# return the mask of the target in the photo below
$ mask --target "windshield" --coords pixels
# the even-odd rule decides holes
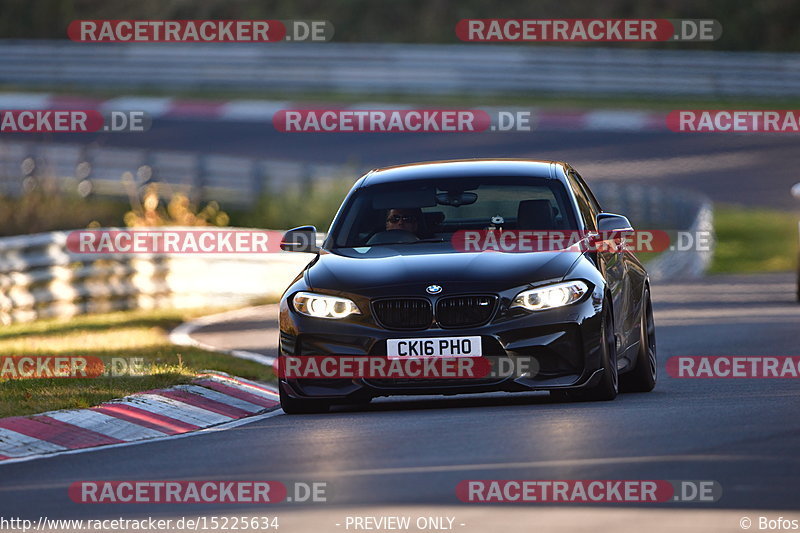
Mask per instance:
[[[450,243],[455,231],[496,229],[515,230],[574,230],[578,228],[563,185],[557,180],[539,178],[490,176],[485,178],[451,179],[444,181],[423,180],[371,185],[356,192],[344,207],[331,231],[329,242],[331,248],[349,248],[388,245],[409,245],[417,243]]]

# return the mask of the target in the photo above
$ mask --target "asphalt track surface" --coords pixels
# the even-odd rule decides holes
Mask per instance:
[[[339,408],[327,415],[288,416],[281,414],[227,430],[178,439],[0,466],[0,517],[82,518],[211,516],[227,514],[280,516],[282,531],[344,531],[345,515],[445,515],[455,517],[455,530],[467,533],[493,531],[742,531],[739,520],[747,515],[758,530],[758,516],[800,518],[800,380],[677,380],[662,373],[653,393],[621,395],[614,403],[557,403],[540,394],[378,399],[365,409]],[[700,191],[717,201],[793,209],[797,207],[787,190],[800,179],[800,152],[794,135],[706,135],[662,132],[538,131],[529,133],[435,134],[281,134],[267,124],[159,119],[148,134],[64,135],[49,138],[55,142],[75,142],[329,163],[349,163],[361,167],[460,157],[525,157],[567,160],[588,179],[640,182]],[[800,307],[795,301],[794,276],[784,275],[710,277],[701,281],[665,283],[653,286],[660,362],[677,355],[799,355]],[[456,500],[455,485],[464,479],[633,479],[716,480],[724,492],[718,503],[635,505],[467,505]],[[268,507],[207,505],[80,505],[67,498],[67,486],[81,480],[208,480],[325,481],[331,488],[330,502],[312,505],[282,504]],[[231,321],[202,328],[196,338],[222,348],[248,349],[274,355],[277,336],[271,308],[260,307]]]
[[[279,516],[282,531],[344,531],[344,516],[385,514],[455,516],[455,531],[741,531],[739,520],[747,515],[756,531],[758,516],[800,518],[800,382],[796,379],[674,379],[663,373],[666,358],[678,355],[799,355],[800,307],[795,300],[793,275],[715,276],[700,281],[661,283],[653,287],[661,376],[653,393],[622,395],[610,403],[558,403],[539,393],[378,399],[365,409],[343,407],[323,415],[290,416],[282,414],[228,430],[178,439],[0,466],[0,516],[30,518],[79,518],[215,516],[226,514]],[[714,480],[722,484],[722,497],[717,503],[570,505],[467,505],[456,500],[455,485],[464,479],[633,479]],[[304,506],[288,503],[271,506],[75,504],[66,495],[69,484],[79,480],[211,480],[325,481],[331,489],[330,502]],[[226,348],[248,348],[272,355],[276,347],[275,306],[263,306],[220,324],[212,324],[195,333],[199,340]]]
[[[19,140],[44,139],[54,142],[91,143],[109,146],[181,151],[323,163],[351,164],[360,169],[427,160],[485,157],[517,157],[568,161],[589,181],[608,180],[658,184],[662,186],[695,190],[709,195],[713,201],[794,209],[798,204],[789,194],[790,187],[800,179],[800,143],[794,134],[696,134],[661,131],[548,131],[427,134],[423,133],[378,134],[360,133],[284,133],[276,131],[270,123],[158,118],[147,133],[118,133],[34,135],[28,134],[8,135]]]

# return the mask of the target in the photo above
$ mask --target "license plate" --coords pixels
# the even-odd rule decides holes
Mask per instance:
[[[410,357],[478,357],[482,356],[481,336],[470,336],[468,337],[445,337],[401,339],[387,339],[387,355],[389,359],[400,359]]]

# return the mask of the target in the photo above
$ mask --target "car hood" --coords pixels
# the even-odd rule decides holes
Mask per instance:
[[[459,291],[498,291],[541,281],[562,279],[581,255],[577,252],[558,251],[554,252],[519,253],[487,252],[469,253],[435,250],[414,250],[413,254],[384,246],[365,249],[337,249],[335,253],[323,251],[317,261],[309,266],[306,279],[311,288],[364,294],[375,293],[375,289],[411,287],[423,290],[430,284],[442,285],[445,293]]]

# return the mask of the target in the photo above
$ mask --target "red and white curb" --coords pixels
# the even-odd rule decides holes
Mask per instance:
[[[111,99],[105,99],[44,93],[0,93],[0,110],[43,109],[67,109],[109,111],[143,111],[153,118],[172,118],[251,122],[270,122],[277,111],[295,109],[413,109],[413,105],[367,102],[349,105],[340,103],[316,103],[263,100],[242,100],[220,101],[179,99],[164,97],[125,96]],[[515,113],[529,110],[534,129],[551,130],[598,131],[627,131],[666,130],[666,113],[629,110],[557,110],[532,107],[493,107],[477,106],[490,113],[501,111]]]
[[[219,372],[207,372],[199,376],[189,384],[135,394],[87,409],[54,411],[36,415],[5,418],[0,419],[0,465],[57,453],[74,452],[101,446],[124,445],[146,440],[160,440],[212,428],[221,429],[253,420],[253,415],[273,416],[280,405],[277,393],[261,384]]]

